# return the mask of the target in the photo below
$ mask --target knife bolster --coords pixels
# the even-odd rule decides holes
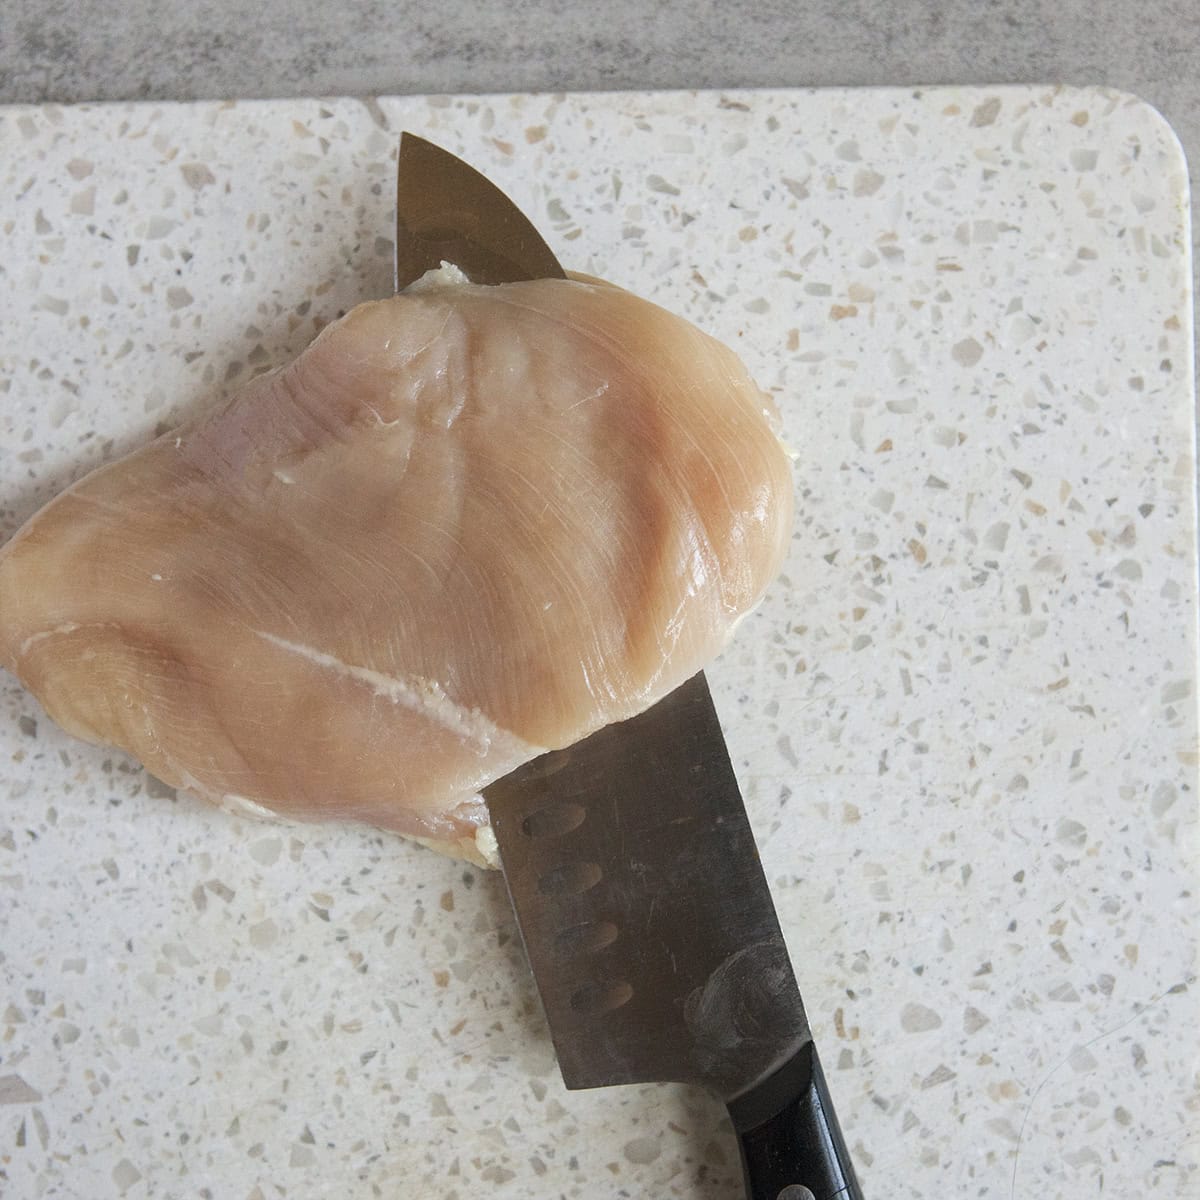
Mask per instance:
[[[805,1187],[815,1200],[863,1200],[814,1045],[809,1040],[780,1068],[755,1087],[727,1104],[739,1140],[749,1200],[777,1200],[782,1195],[803,1195]]]

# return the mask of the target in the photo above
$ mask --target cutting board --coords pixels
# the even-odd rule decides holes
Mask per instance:
[[[1195,553],[1191,302],[1185,169],[1176,139],[1154,110],[1119,92],[1018,88],[464,97],[6,109],[0,112],[0,499],[5,535],[69,481],[294,355],[340,311],[389,291],[394,151],[405,127],[471,160],[529,211],[565,264],[634,288],[732,343],[778,401],[796,460],[797,527],[784,573],[710,677],[842,1119],[871,1197],[1194,1196],[1197,1032]],[[6,676],[0,722],[0,1186],[5,1196],[276,1197],[735,1197],[739,1172],[721,1109],[703,1094],[668,1086],[569,1094],[562,1087],[500,879],[365,828],[260,824],[172,793],[122,756],[65,737]]]

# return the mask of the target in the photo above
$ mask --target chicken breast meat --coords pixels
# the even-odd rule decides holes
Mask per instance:
[[[620,289],[580,278],[479,286],[432,277],[393,299],[361,305],[327,329],[288,367],[253,381],[225,405],[86,477],[36,514],[0,552],[0,664],[16,674],[62,727],[83,739],[122,747],[163,780],[213,800],[299,818],[359,819],[472,859],[488,858],[482,787],[528,759],[644,709],[712,659],[779,569],[791,525],[790,465],[769,421],[768,402],[731,351],[683,320]]]

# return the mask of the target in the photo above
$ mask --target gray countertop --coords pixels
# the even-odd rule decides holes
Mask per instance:
[[[732,6],[713,0],[616,0],[593,9],[564,0],[437,4],[371,0],[333,9],[317,0],[272,0],[254,8],[253,28],[237,0],[198,0],[194,3],[7,0],[0,49],[0,102],[22,102],[444,92],[897,84],[1050,83],[1100,84],[1133,92],[1162,110],[1194,157],[1200,142],[1200,26],[1192,0],[1130,5],[1126,0],[1017,0],[981,6],[973,0],[925,0],[891,7],[858,0],[818,0],[802,5],[775,0]]]

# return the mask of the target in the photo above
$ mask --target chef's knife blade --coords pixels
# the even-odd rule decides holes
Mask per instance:
[[[484,789],[514,908],[568,1089],[650,1081],[703,1084],[725,1100],[738,1133],[750,1200],[862,1199],[829,1097],[799,992],[707,683],[699,673],[642,714],[602,729],[568,748],[540,756]],[[444,261],[457,265],[474,283],[495,284],[566,275],[530,222],[499,189],[454,156],[406,132],[400,146],[397,197],[396,286],[401,289]]]
[[[639,717],[608,726],[568,748],[545,755],[487,787],[485,794],[524,939],[547,1014],[565,1082],[570,1089],[666,1080],[703,1084],[730,1102],[767,1077],[812,1037],[707,684],[700,673]]]

